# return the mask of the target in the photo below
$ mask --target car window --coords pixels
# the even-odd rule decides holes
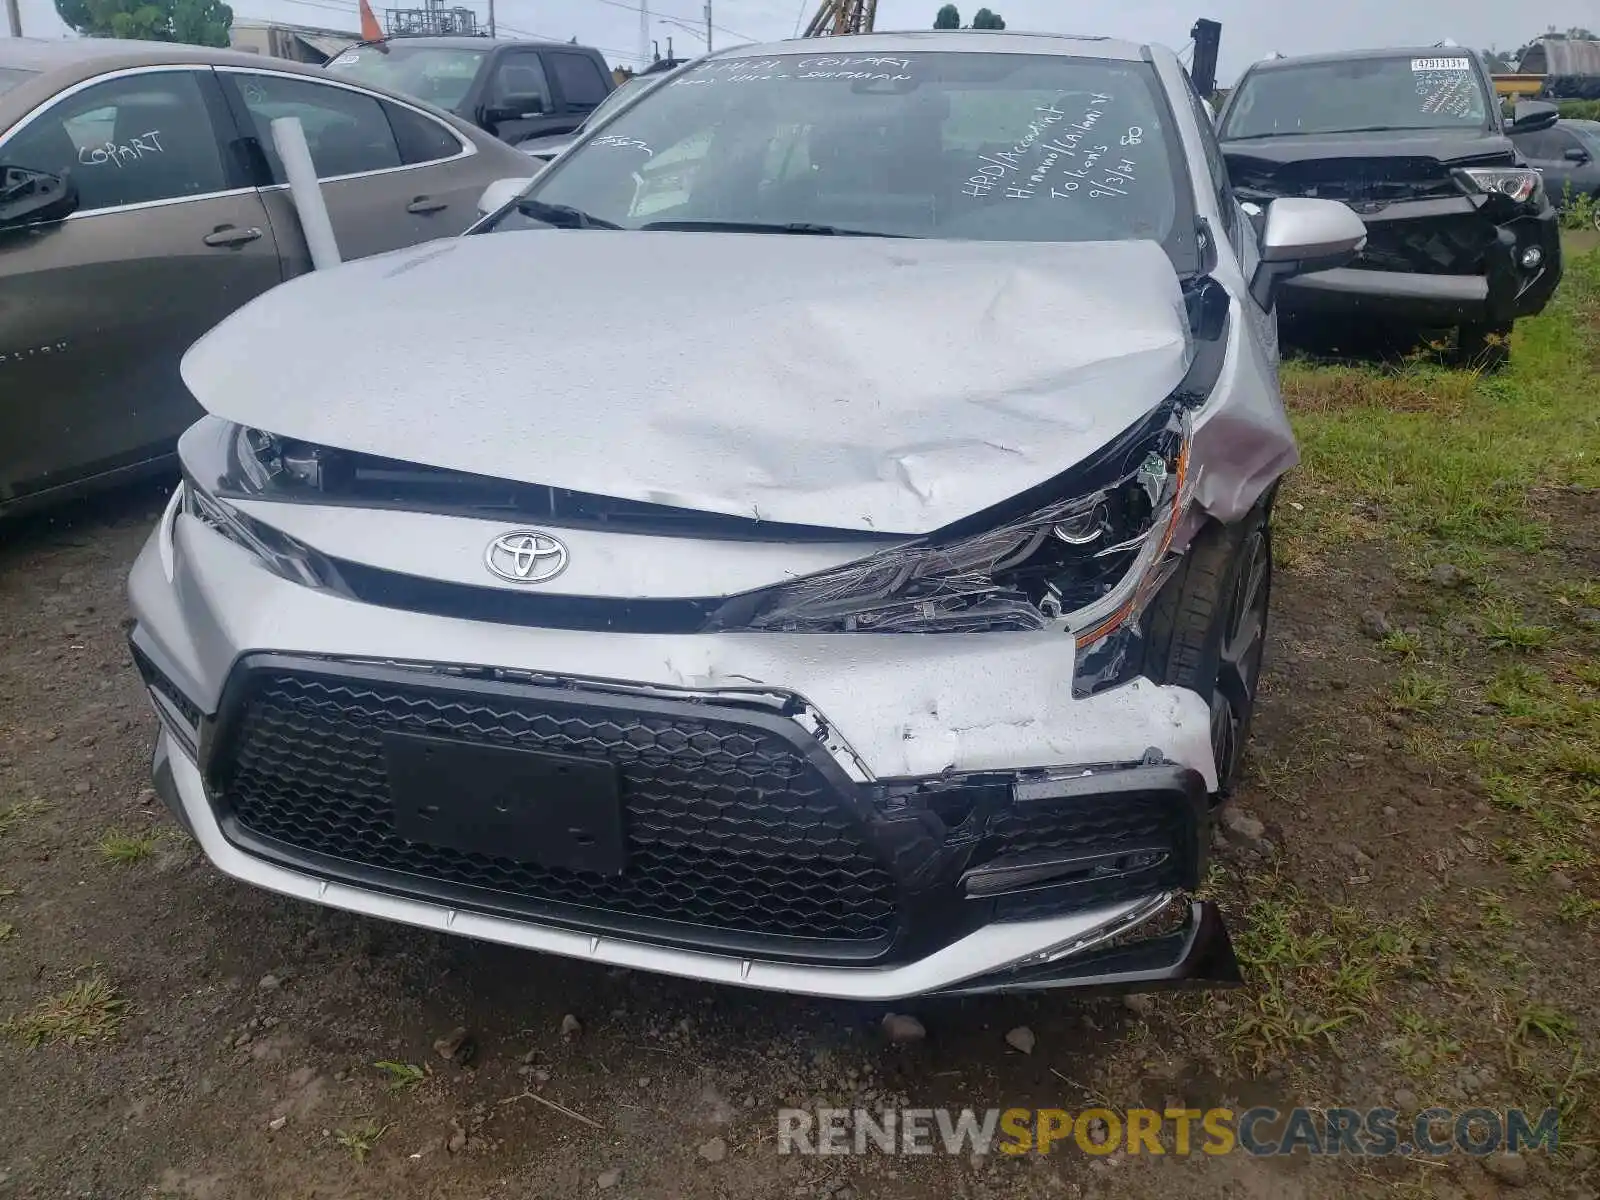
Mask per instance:
[[[590,56],[566,52],[554,52],[546,56],[565,103],[570,107],[586,108],[596,106],[605,99],[611,90],[595,61]]]
[[[1565,132],[1556,128],[1551,128],[1534,132],[1514,135],[1512,140],[1520,152],[1530,159],[1547,160],[1561,159],[1566,149],[1578,143]]]
[[[77,186],[80,212],[138,203],[203,195],[226,190],[228,185],[219,145],[197,71],[140,73],[92,85],[54,104],[10,138],[0,150],[0,159],[9,164],[69,177]]]
[[[718,59],[698,64],[647,92],[612,119],[600,135],[580,144],[548,168],[527,194],[533,199],[573,207],[628,229],[663,220],[820,224],[861,231],[940,238],[1048,241],[1146,238],[1160,242],[1187,262],[1193,258],[1192,192],[1157,80],[1150,64],[1046,55],[934,52],[899,56],[786,55],[765,59]],[[532,222],[513,207],[486,228],[528,227]]]
[[[271,121],[290,116],[300,119],[319,179],[398,167],[402,161],[396,136],[377,97],[345,88],[283,76],[231,72],[276,182],[287,180],[271,134]]]
[[[533,95],[539,97],[548,111],[551,106],[550,92],[543,66],[536,51],[506,54],[496,69],[490,92],[492,101],[497,102],[511,96]]]
[[[1408,56],[1362,57],[1335,61],[1275,66],[1253,70],[1242,80],[1229,108],[1221,135],[1223,141],[1280,135],[1417,129],[1490,128],[1493,112],[1485,85],[1470,56],[1416,57]]]
[[[327,70],[349,80],[380,85],[417,97],[445,109],[457,109],[465,99],[485,57],[485,50],[380,43],[353,48],[337,56],[327,64]]]
[[[382,106],[397,140],[402,161],[408,165],[435,161],[461,154],[463,148],[460,138],[438,121],[401,105],[384,102]]]
[[[37,73],[17,68],[0,67],[0,94],[10,90]]]

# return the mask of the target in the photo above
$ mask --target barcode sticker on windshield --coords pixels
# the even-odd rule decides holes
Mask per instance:
[[[332,65],[347,65],[361,61],[358,53],[344,53],[335,58]]]
[[[1411,69],[1415,72],[1446,71],[1465,71],[1470,69],[1470,59],[1463,57],[1458,58],[1420,58],[1411,60]]]

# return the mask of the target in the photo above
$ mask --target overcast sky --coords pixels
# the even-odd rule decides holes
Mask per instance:
[[[1500,0],[1128,0],[1100,6],[1075,6],[1060,0],[987,0],[1012,29],[1104,34],[1164,43],[1177,50],[1185,46],[1194,20],[1203,15],[1223,22],[1220,79],[1229,83],[1250,62],[1274,51],[1288,54],[1400,44],[1429,44],[1449,37],[1464,45],[1513,49],[1549,26],[1600,25],[1600,0],[1544,0],[1528,5]],[[659,19],[670,16],[703,30],[701,0],[495,0],[502,37],[529,34],[578,40],[601,48],[613,63],[635,63],[641,42],[638,4],[648,2],[652,38],[673,37],[677,52],[702,48],[704,40]],[[713,0],[716,45],[789,37],[811,14],[819,0]],[[358,28],[356,0],[232,0],[236,19],[259,18],[353,30]],[[879,0],[878,29],[928,28],[941,0]],[[24,34],[55,37],[66,32],[49,0],[21,0]],[[474,7],[483,17],[488,0],[446,0]],[[396,0],[369,0],[379,17]],[[960,5],[966,21],[981,4]]]

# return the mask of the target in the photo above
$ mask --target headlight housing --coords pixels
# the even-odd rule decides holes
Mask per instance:
[[[284,579],[310,587],[326,587],[325,571],[320,567],[313,551],[287,535],[260,523],[209,493],[185,474],[182,484],[181,512],[198,520],[256,556],[267,569]]]
[[[836,569],[732,599],[712,616],[709,628],[822,633],[944,633],[1040,630],[1054,626],[1071,632],[1082,647],[1100,640],[1142,609],[1161,581],[1159,569],[1194,489],[1189,467],[1190,417],[1183,405],[1170,400],[1087,462],[1045,488],[1057,497],[1031,496],[1032,508],[982,514],[946,531]]]
[[[1458,168],[1454,175],[1467,191],[1480,194],[1504,196],[1516,204],[1536,205],[1542,196],[1542,175],[1532,168],[1474,168]]]

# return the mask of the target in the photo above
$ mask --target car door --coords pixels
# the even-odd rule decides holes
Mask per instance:
[[[301,120],[341,255],[353,259],[460,233],[476,218],[476,202],[488,181],[476,166],[476,148],[450,125],[422,110],[353,86],[251,68],[222,68],[217,72],[240,125],[251,133],[258,168],[263,174],[261,194],[282,248],[288,275],[310,269],[309,254],[270,129],[272,119],[293,116]]]
[[[236,133],[209,67],[126,70],[75,84],[16,124],[0,141],[0,163],[64,175],[78,190],[78,207],[67,219],[0,230],[0,503],[169,453],[179,433],[201,413],[179,379],[179,358],[191,343],[228,313],[281,280],[281,267],[267,214],[241,163],[228,152]]]
[[[1563,204],[1568,185],[1576,186],[1573,179],[1580,164],[1565,157],[1567,149],[1582,149],[1582,143],[1569,131],[1557,126],[1534,132],[1518,135],[1512,139],[1518,150],[1543,177],[1545,190],[1555,204]]]
[[[533,137],[571,132],[581,121],[583,114],[567,114],[562,112],[551,88],[545,68],[537,49],[508,49],[493,62],[486,84],[477,123],[503,141],[513,145]],[[518,115],[494,119],[495,110],[507,109],[508,101]],[[519,102],[526,97],[537,97],[538,106],[525,106]]]

